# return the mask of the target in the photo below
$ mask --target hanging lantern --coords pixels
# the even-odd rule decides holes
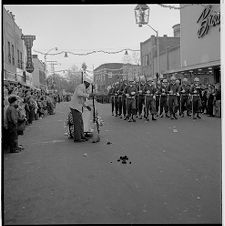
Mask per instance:
[[[66,51],[64,57],[68,57],[68,53]]]
[[[149,10],[150,10],[148,6],[145,4],[138,4],[135,8],[134,10],[135,12],[136,25],[137,23],[139,26],[140,27],[145,24],[148,24],[149,18]]]
[[[128,55],[128,51],[126,50],[124,55]]]

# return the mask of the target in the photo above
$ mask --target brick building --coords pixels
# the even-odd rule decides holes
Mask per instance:
[[[22,34],[22,30],[15,22],[15,17],[12,13],[12,12],[7,11],[3,6],[3,12],[2,10],[3,16],[3,49],[2,47],[3,53],[3,63],[4,73],[3,71],[4,80],[9,80],[19,82],[24,82],[26,81],[24,69],[24,64],[26,57],[26,49],[24,43],[24,42],[21,38]]]
[[[166,73],[168,69],[175,68],[180,68],[180,39],[179,34],[180,36],[179,24],[177,24],[173,26],[174,32],[174,37],[167,37],[169,36],[165,35],[162,37],[158,37],[159,45],[159,70],[160,74],[162,74]],[[141,57],[142,74],[147,77],[150,77],[155,78],[155,77],[157,70],[157,40],[156,36],[152,35],[149,39],[145,41],[140,43]]]
[[[107,63],[101,65],[94,70],[94,83],[96,84],[97,92],[100,93],[105,93],[109,92],[107,91],[110,86],[116,82],[119,82],[123,80],[137,80],[140,66],[131,64],[115,63]]]

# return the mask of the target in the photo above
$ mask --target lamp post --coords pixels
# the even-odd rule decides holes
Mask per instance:
[[[156,38],[157,52],[157,71],[158,75],[160,73],[159,56],[159,44],[158,31],[153,28],[153,27],[148,24],[149,18],[149,7],[145,4],[138,4],[135,8],[135,14],[136,24],[138,24],[140,28],[141,27],[144,25],[146,25],[152,29],[156,34]]]
[[[47,63],[46,65],[47,61],[47,56],[50,51],[55,50],[57,51],[58,49],[59,48],[55,47],[50,49],[44,54],[45,68],[46,73],[47,75]]]

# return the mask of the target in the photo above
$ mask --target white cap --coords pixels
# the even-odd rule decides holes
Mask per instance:
[[[92,80],[89,76],[85,75],[84,76],[83,81],[85,81],[89,83],[90,85],[92,82]]]

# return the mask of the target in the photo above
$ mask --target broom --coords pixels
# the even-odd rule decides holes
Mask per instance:
[[[96,143],[100,141],[99,130],[99,126],[98,121],[96,115],[95,106],[94,95],[93,98],[93,126],[94,124],[93,129],[93,136],[90,141],[93,143]],[[92,95],[93,93],[94,85],[92,85]]]

